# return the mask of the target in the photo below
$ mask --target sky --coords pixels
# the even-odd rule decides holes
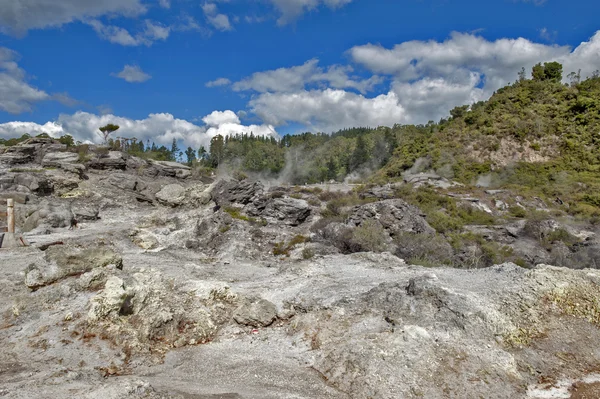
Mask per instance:
[[[102,142],[97,128],[111,122],[122,127],[115,135],[169,145],[175,138],[183,148],[206,146],[216,134],[251,133],[276,137],[301,132],[330,132],[353,126],[387,126],[438,121],[456,106],[488,99],[498,88],[515,81],[522,66],[529,72],[536,62],[561,61],[565,74],[581,69],[582,78],[600,69],[600,2],[589,0],[273,0],[0,0],[0,138],[45,132],[53,136],[68,134],[83,142]]]

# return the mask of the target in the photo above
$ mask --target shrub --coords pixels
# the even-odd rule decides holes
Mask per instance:
[[[428,235],[409,233],[400,233],[394,238],[394,242],[397,246],[396,255],[406,260],[408,263],[425,266],[438,266],[442,264],[450,265],[454,254],[452,248],[442,235]]]
[[[511,215],[518,218],[524,218],[527,216],[527,212],[526,209],[523,208],[518,206],[511,206],[508,210]]]
[[[292,250],[298,245],[307,242],[308,238],[304,236],[300,235],[295,235],[287,244],[283,241],[275,244],[273,250],[273,255],[277,256],[281,256],[281,255],[289,257]]]
[[[302,251],[302,255],[303,259],[310,259],[314,257],[315,256],[315,252],[311,249],[310,248],[306,248]]]
[[[385,250],[387,246],[386,243],[389,239],[389,235],[378,221],[369,219],[364,221],[360,226],[355,228],[352,233],[352,241],[358,245],[362,250],[374,252],[381,252]]]

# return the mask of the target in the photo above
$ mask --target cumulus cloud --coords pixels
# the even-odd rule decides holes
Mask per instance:
[[[449,39],[443,42],[431,41],[410,41],[399,44],[390,49],[370,44],[355,47],[349,50],[352,60],[374,72],[392,76],[391,90],[397,94],[400,102],[410,114],[409,121],[420,123],[430,119],[435,120],[448,114],[448,110],[455,106],[487,99],[499,88],[515,80],[521,67],[529,71],[538,62],[558,61],[564,65],[565,75],[570,71],[582,70],[582,76],[590,75],[600,62],[600,30],[587,42],[583,42],[576,48],[536,43],[523,38],[489,41],[475,34],[452,33]]]
[[[187,146],[198,148],[202,145],[208,148],[211,138],[218,134],[229,135],[240,133],[271,136],[278,137],[273,126],[265,125],[242,125],[232,111],[215,112],[202,119],[206,119],[211,123],[204,126],[199,126],[183,119],[178,119],[167,113],[151,114],[145,119],[135,120],[110,114],[98,115],[81,111],[71,115],[62,114],[56,121],[47,123],[42,125],[31,122],[11,122],[0,124],[0,137],[6,138],[20,136],[26,132],[33,135],[44,133],[57,137],[66,134],[72,135],[75,139],[84,142],[99,143],[103,140],[97,133],[99,127],[111,123],[121,126],[117,134],[122,137],[135,138],[145,141],[149,140],[161,145],[169,146],[174,138]]]
[[[206,125],[211,126],[218,126],[227,123],[240,124],[240,118],[232,111],[229,110],[225,111],[214,111],[210,114],[201,119]]]
[[[280,25],[285,25],[294,21],[303,14],[308,11],[314,10],[323,5],[333,9],[341,7],[351,2],[353,0],[269,0],[273,5],[281,14],[277,22]]]
[[[130,83],[139,83],[144,82],[151,79],[151,75],[144,72],[139,66],[135,65],[125,65],[123,70],[120,72],[111,74],[111,76],[117,77],[122,79]]]
[[[265,122],[276,126],[291,122],[301,123],[314,129],[326,132],[349,126],[369,126],[392,125],[396,123],[405,123],[407,119],[406,111],[400,103],[397,95],[393,92],[372,98],[342,90],[326,89],[322,90],[303,91],[292,93],[264,93],[252,99],[249,104],[251,110]]]
[[[225,78],[218,78],[218,79],[211,81],[207,82],[205,86],[210,88],[215,87],[227,86],[231,84],[231,82],[229,79]]]
[[[376,75],[364,80],[359,78],[354,78],[348,75],[354,71],[351,66],[334,65],[324,69],[318,66],[319,59],[312,59],[302,65],[255,73],[249,77],[234,83],[232,87],[234,91],[242,91],[253,90],[261,93],[270,92],[291,92],[304,89],[307,85],[316,84],[325,84],[329,87],[338,89],[347,88],[352,88],[362,93],[372,90],[374,86],[382,82],[382,79]]]
[[[474,34],[453,33],[446,41],[408,41],[390,48],[369,44],[355,47],[349,50],[351,60],[375,74],[385,75],[391,81],[387,93],[369,97],[363,94],[383,79],[377,75],[352,85],[350,76],[351,66],[318,67],[316,59],[299,66],[256,73],[232,85],[234,91],[252,90],[258,93],[249,101],[248,108],[267,123],[277,126],[294,122],[316,130],[331,131],[346,127],[388,125],[399,123],[422,123],[448,116],[450,110],[456,106],[488,99],[497,89],[516,80],[521,66],[529,70],[538,62],[558,61],[563,64],[566,78],[567,72],[581,70],[582,76],[589,76],[600,66],[600,30],[588,41],[575,48],[537,43],[521,38],[490,41]],[[359,91],[361,95],[343,89],[349,88]],[[327,89],[320,88],[318,84],[327,84]],[[318,88],[309,87],[317,81]]]
[[[95,18],[105,15],[137,16],[146,12],[146,8],[140,0],[19,0],[0,0],[0,32],[18,35],[24,34],[29,30],[50,27],[57,27],[74,21]]]
[[[0,47],[0,94],[0,110],[15,114],[27,111],[31,111],[33,104],[37,102],[50,99],[50,95],[43,91],[29,85],[26,81],[26,73],[17,65],[18,54],[10,49]]]
[[[222,31],[228,31],[233,29],[228,16],[224,14],[218,12],[218,9],[215,3],[205,3],[202,7],[203,11],[208,22],[211,25],[216,29]]]

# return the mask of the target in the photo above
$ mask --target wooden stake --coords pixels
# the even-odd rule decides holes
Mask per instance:
[[[7,219],[8,233],[14,233],[15,231],[15,225],[14,204],[14,199],[7,199]]]

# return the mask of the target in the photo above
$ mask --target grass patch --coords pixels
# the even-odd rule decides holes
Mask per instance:
[[[222,209],[234,219],[241,220],[249,223],[255,225],[266,226],[267,222],[265,218],[258,219],[251,217],[249,217],[241,213],[241,211],[237,208],[229,207]]]
[[[296,235],[287,243],[284,241],[276,243],[273,249],[273,255],[278,256],[284,256],[289,257],[292,250],[297,246],[308,241],[307,237],[300,235]]]
[[[561,313],[582,319],[584,319],[593,324],[600,327],[600,292],[596,285],[588,284],[571,287],[564,290],[557,290],[547,295],[546,299],[558,307]]]

